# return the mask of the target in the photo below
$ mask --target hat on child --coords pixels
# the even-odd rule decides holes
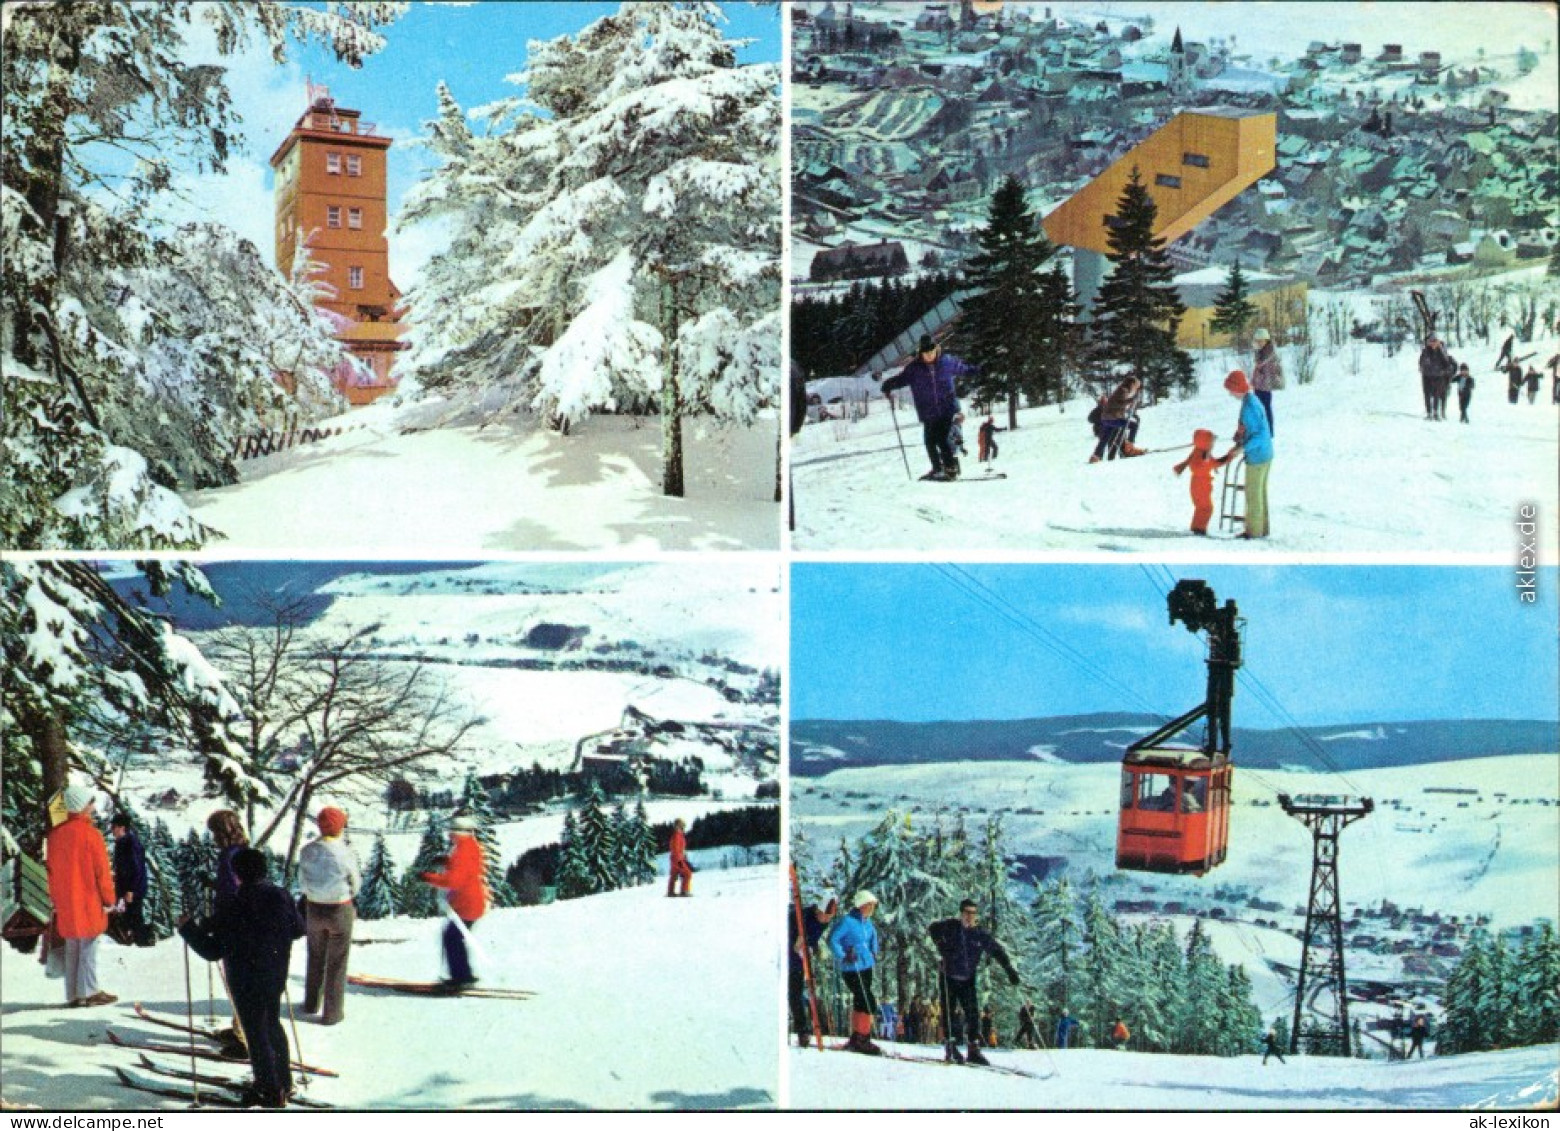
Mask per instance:
[[[78,785],[71,785],[64,790],[63,799],[66,810],[72,814],[84,811],[96,799],[93,791],[87,787]]]
[[[477,831],[480,827],[480,823],[476,817],[465,815],[455,817],[451,824],[451,828],[455,831],[468,832]]]
[[[1254,334],[1254,341],[1258,343],[1266,342],[1271,340],[1270,332],[1265,328],[1258,328]]]
[[[859,909],[870,904],[876,904],[879,902],[877,898],[870,890],[862,889],[857,894],[853,903],[853,908]]]
[[[1198,429],[1194,431],[1194,447],[1198,449],[1203,450],[1211,448],[1215,439],[1214,433],[1210,430],[1204,429]]]
[[[1246,374],[1241,370],[1237,369],[1230,372],[1224,383],[1225,389],[1237,395],[1244,395],[1250,391],[1250,386]]]

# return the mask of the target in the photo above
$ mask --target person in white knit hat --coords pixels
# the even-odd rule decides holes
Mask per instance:
[[[96,955],[98,939],[107,931],[109,913],[116,901],[112,869],[103,837],[93,822],[95,796],[90,789],[82,786],[67,786],[62,797],[69,816],[47,834],[45,851],[50,894],[55,910],[55,929],[65,943],[66,999],[71,1007],[97,1006],[116,1002],[117,997],[102,990],[97,983]]]

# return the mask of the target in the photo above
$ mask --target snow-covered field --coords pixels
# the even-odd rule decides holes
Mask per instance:
[[[999,433],[1001,481],[949,484],[909,481],[886,401],[877,397],[864,421],[808,425],[796,439],[792,459],[798,550],[920,551],[931,555],[990,550],[1147,553],[1161,558],[1266,557],[1273,555],[1445,553],[1516,558],[1516,507],[1530,501],[1542,516],[1560,513],[1560,426],[1546,380],[1537,404],[1507,405],[1504,378],[1490,371],[1498,345],[1451,349],[1456,358],[1469,361],[1478,382],[1467,425],[1458,422],[1455,394],[1445,423],[1425,421],[1416,349],[1401,350],[1389,360],[1382,345],[1361,344],[1356,375],[1351,347],[1319,360],[1315,381],[1299,385],[1292,347],[1283,348],[1288,387],[1275,395],[1275,458],[1269,481],[1272,534],[1265,542],[1245,543],[1214,527],[1206,540],[1188,532],[1192,511],[1186,477],[1172,474],[1199,427],[1216,432],[1216,455],[1228,449],[1240,407],[1221,385],[1234,360],[1227,350],[1195,354],[1202,391],[1190,399],[1166,401],[1144,410],[1138,444],[1154,454],[1092,465],[1088,399],[1019,412],[1019,430]],[[898,410],[899,428],[912,475],[922,475],[929,467],[913,409]],[[971,414],[965,425],[964,475],[981,477],[974,436],[980,421]],[[1540,555],[1547,565],[1556,562],[1560,523],[1540,523]],[[1542,362],[1557,349],[1550,339],[1523,346]]]
[[[1109,1050],[1024,1051],[990,1050],[991,1063],[1033,1074],[1021,1076],[937,1063],[915,1063],[794,1047],[788,1055],[789,1103],[797,1108],[1107,1110],[1385,1110],[1462,1108],[1508,1110],[1552,1110],[1557,1100],[1557,1045],[1397,1063],[1293,1056],[1261,1066],[1259,1055],[1231,1058],[1183,1057]],[[906,1056],[936,1057],[935,1048],[889,1044],[883,1047]]]
[[[211,549],[257,555],[319,552],[320,547],[350,547],[355,554],[479,556],[492,551],[706,551],[778,549],[781,510],[773,501],[777,420],[771,411],[750,428],[726,428],[699,421],[684,422],[686,497],[676,500],[661,495],[660,428],[656,418],[592,417],[567,437],[523,424],[463,425],[402,432],[407,416],[377,404],[335,421],[354,428],[341,436],[244,463],[239,484],[189,495],[190,507],[202,522],[225,534]]]
[[[1331,775],[1236,768],[1227,862],[1202,879],[1157,875],[1146,879],[1162,898],[1213,906],[1212,886],[1241,887],[1287,908],[1306,905],[1312,844],[1304,828],[1277,805],[1276,794],[1337,793],[1371,796],[1378,807],[1370,817],[1349,827],[1340,839],[1341,895],[1347,906],[1368,906],[1387,899],[1400,906],[1462,915],[1489,914],[1495,927],[1514,926],[1544,916],[1560,921],[1560,819],[1554,806],[1555,757],[1554,753],[1487,758]],[[987,762],[847,769],[814,779],[792,780],[792,822],[801,824],[814,845],[833,847],[843,837],[857,837],[877,823],[889,808],[914,813],[917,824],[928,825],[939,809],[950,819],[957,807],[971,825],[1001,810],[1011,852],[1065,860],[1068,876],[1115,875],[1114,855],[1119,767]],[[1426,791],[1476,787],[1480,796]]]
[[[658,884],[540,907],[493,912],[477,925],[478,972],[486,984],[538,991],[527,1000],[429,999],[349,986],[344,1024],[329,1028],[298,1022],[304,1060],[340,1072],[340,1079],[317,1078],[307,1087],[309,1097],[344,1108],[635,1110],[768,1108],[778,1103],[777,993],[781,947],[774,867],[700,872],[692,899],[666,899]],[[62,1110],[182,1109],[188,1104],[126,1090],[113,1075],[113,1066],[134,1067],[137,1054],[107,1045],[106,1030],[161,1042],[177,1035],[140,1022],[128,1008],[135,999],[160,1012],[185,1014],[183,947],[173,940],[149,949],[117,947],[104,940],[100,961],[101,983],[122,1002],[85,1012],[63,1008],[61,983],[47,980],[38,964],[8,951],[0,975],[3,993],[4,1101],[7,1106]],[[351,962],[354,972],[418,979],[439,974],[438,922],[398,919],[357,925]],[[294,947],[290,994],[295,1007],[301,1001],[305,951]],[[206,979],[196,959],[197,1024],[203,1024]],[[239,1078],[248,1068],[203,1063],[202,1070]]]

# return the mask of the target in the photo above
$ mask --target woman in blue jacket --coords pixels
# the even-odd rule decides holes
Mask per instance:
[[[828,942],[842,977],[852,996],[851,1034],[845,1047],[851,1051],[880,1056],[882,1051],[871,1039],[875,1002],[872,989],[872,974],[879,952],[878,935],[870,919],[877,907],[877,898],[869,891],[864,889],[855,896],[853,909],[832,932]]]
[[[1274,455],[1273,437],[1264,408],[1253,392],[1244,372],[1238,369],[1231,372],[1224,383],[1227,391],[1242,402],[1235,446],[1244,450],[1246,465],[1246,529],[1242,537],[1247,539],[1266,538],[1269,534],[1267,486],[1269,473]]]

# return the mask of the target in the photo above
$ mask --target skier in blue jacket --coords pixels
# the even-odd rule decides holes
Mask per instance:
[[[1055,1040],[1057,1049],[1067,1049],[1074,1033],[1081,1027],[1081,1022],[1071,1017],[1069,1010],[1064,1010],[1056,1026]]]
[[[883,382],[880,389],[886,396],[899,388],[909,387],[923,428],[923,440],[933,468],[925,478],[936,480],[950,480],[959,477],[960,466],[949,434],[959,410],[955,379],[974,374],[975,367],[951,354],[944,353],[928,334],[919,340],[917,357],[904,367],[899,374]]]
[[[855,897],[852,911],[842,920],[829,937],[829,946],[845,984],[852,994],[851,1034],[845,1047],[851,1051],[880,1056],[883,1051],[870,1039],[876,1004],[872,989],[873,968],[879,955],[878,934],[870,920],[878,904],[877,898],[868,890],[862,889]]]
[[[1224,383],[1227,391],[1242,403],[1234,447],[1225,459],[1238,448],[1244,450],[1246,465],[1246,530],[1240,537],[1247,539],[1266,538],[1270,533],[1268,503],[1268,478],[1274,456],[1274,442],[1264,409],[1253,393],[1245,373],[1238,369],[1231,372]]]

